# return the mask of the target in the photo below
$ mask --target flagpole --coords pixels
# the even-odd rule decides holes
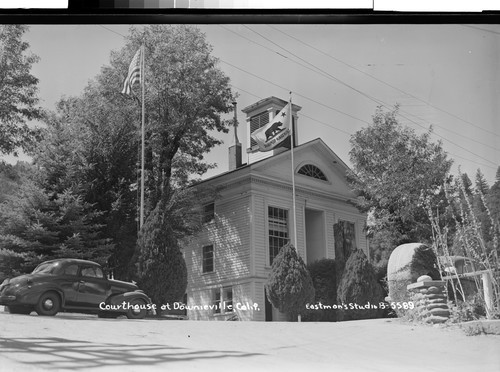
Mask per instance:
[[[140,207],[140,228],[141,230],[144,222],[144,182],[145,160],[145,98],[144,100],[145,94],[144,95],[145,87],[145,51],[144,44],[142,44],[141,49],[142,49],[141,56],[141,77],[142,99],[142,107],[141,109],[142,113],[141,136],[141,184]]]
[[[294,232],[294,246],[297,251],[297,230],[296,207],[296,193],[295,188],[294,165],[294,130],[292,110],[292,100],[291,96],[292,92],[290,92],[289,103],[289,116],[291,131],[291,155],[292,177],[292,188],[293,210]]]

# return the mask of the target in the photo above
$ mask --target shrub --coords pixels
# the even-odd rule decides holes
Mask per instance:
[[[370,305],[374,305],[377,309],[353,309],[349,308],[338,313],[338,320],[344,320],[367,319],[377,318],[383,316],[384,310],[379,308],[379,303],[383,301],[383,291],[381,286],[377,281],[374,270],[363,251],[359,250],[354,250],[350,256],[346,264],[343,276],[337,290],[338,304],[344,304],[350,307],[350,304],[361,306]]]
[[[314,301],[315,292],[311,277],[303,260],[297,253],[295,248],[289,243],[282,247],[279,253],[274,259],[269,277],[266,286],[267,297],[270,303],[282,313],[288,313],[293,318],[305,312],[306,308],[306,304]]]
[[[165,218],[165,214],[163,204],[159,203],[157,207],[149,215],[140,233],[135,259],[137,270],[137,280],[139,287],[148,294],[159,310],[161,304],[176,302],[182,299],[187,287],[187,270],[184,258],[178,244],[177,240],[170,232],[168,222]]]
[[[10,277],[14,277],[21,274],[21,268],[26,258],[26,254],[22,253],[18,253],[7,249],[0,248],[0,283],[2,283],[5,279]]]
[[[311,277],[315,291],[315,296],[314,303],[317,304],[319,303],[331,305],[336,304],[337,297],[335,260],[326,258],[310,263],[307,267],[311,276]],[[337,315],[335,310],[308,310],[304,315],[303,321],[336,321]]]

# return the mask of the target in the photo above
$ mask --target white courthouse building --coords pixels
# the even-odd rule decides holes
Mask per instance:
[[[270,321],[287,320],[286,315],[273,308],[266,298],[264,286],[267,280],[273,259],[283,245],[293,238],[294,219],[292,197],[292,174],[290,138],[286,147],[279,147],[269,152],[259,152],[249,134],[268,123],[288,103],[275,97],[269,97],[243,109],[247,117],[246,121],[248,164],[242,164],[242,146],[238,141],[235,127],[235,142],[229,149],[229,171],[200,182],[196,187],[215,187],[221,189],[214,200],[207,200],[205,206],[204,229],[183,248],[188,271],[187,303],[189,319],[206,320],[224,320],[236,316],[241,320]],[[294,151],[294,171],[296,195],[297,250],[307,264],[322,258],[334,258],[339,250],[360,248],[369,256],[368,245],[364,230],[367,216],[361,213],[350,203],[355,197],[346,180],[347,165],[320,139],[295,146]],[[299,106],[293,105],[292,109],[294,126],[298,123]]]

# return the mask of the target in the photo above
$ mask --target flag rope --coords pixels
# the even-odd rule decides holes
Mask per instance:
[[[295,249],[297,250],[297,233],[296,198],[295,182],[294,161],[294,141],[295,137],[294,130],[292,110],[292,92],[290,92],[289,103],[289,115],[291,135],[291,156],[292,178],[292,195],[293,211],[294,239],[293,241]]]

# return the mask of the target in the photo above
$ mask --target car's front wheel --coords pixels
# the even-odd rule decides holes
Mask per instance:
[[[35,308],[36,312],[40,315],[45,316],[52,316],[56,315],[59,311],[61,302],[58,294],[54,292],[45,292],[40,298]]]
[[[14,314],[18,314],[29,315],[32,311],[33,310],[31,307],[19,305],[10,305],[12,306],[7,306],[9,313]]]
[[[146,315],[147,314],[146,303],[141,299],[135,299],[131,301],[126,315],[128,319],[143,319]]]

